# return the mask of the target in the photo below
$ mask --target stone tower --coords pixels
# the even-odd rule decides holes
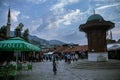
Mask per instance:
[[[109,21],[105,21],[101,15],[93,13],[95,14],[92,15],[88,18],[86,23],[85,24],[81,24],[79,27],[79,30],[85,32],[87,34],[88,44],[88,61],[108,61],[108,54],[107,50],[106,35],[106,31],[107,31],[112,28],[114,27],[114,23],[113,23]]]
[[[11,15],[10,8],[9,8],[7,20],[7,26],[6,37],[9,38],[10,36],[10,32],[11,20]]]

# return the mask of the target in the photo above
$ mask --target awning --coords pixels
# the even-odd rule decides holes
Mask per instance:
[[[34,45],[27,42],[23,39],[19,37],[14,37],[16,38],[11,38],[7,40],[0,41],[0,51],[40,51],[40,48]]]

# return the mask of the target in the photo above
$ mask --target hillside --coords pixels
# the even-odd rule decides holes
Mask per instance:
[[[34,44],[42,48],[46,48],[51,47],[55,45],[61,45],[66,44],[64,42],[57,40],[47,40],[40,38],[39,38],[36,36],[29,35],[29,37],[30,43]],[[12,38],[14,36],[14,32],[12,30],[10,34],[11,36]]]

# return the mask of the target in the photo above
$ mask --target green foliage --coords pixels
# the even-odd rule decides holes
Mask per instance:
[[[29,29],[25,29],[27,30],[24,30],[23,34],[23,38],[27,41],[29,41],[28,37],[29,35]]]
[[[3,25],[0,29],[0,36],[3,36],[4,38],[8,37],[6,35],[7,30],[7,26]]]
[[[107,39],[107,44],[113,43],[117,42],[115,40]]]
[[[22,29],[24,26],[21,22],[15,29],[14,33],[15,35],[15,37],[21,37],[21,33]]]
[[[23,35],[22,37],[22,30],[24,26],[23,23],[21,23],[15,28],[14,35],[15,33],[15,37],[21,37],[28,42],[29,42],[28,35],[29,37],[29,29],[24,30]]]

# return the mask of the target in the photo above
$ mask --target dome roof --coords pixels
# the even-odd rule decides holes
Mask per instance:
[[[98,14],[94,14],[90,16],[89,16],[87,20],[87,22],[95,20],[104,20],[102,16]]]

